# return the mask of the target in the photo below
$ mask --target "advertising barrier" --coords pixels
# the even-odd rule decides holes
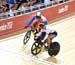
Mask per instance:
[[[16,16],[12,18],[9,18],[4,20],[0,20],[0,36],[5,35],[9,33],[12,33],[16,31],[23,30],[26,24],[31,20],[32,16],[34,16],[36,12],[37,11],[33,12],[25,13],[24,15],[18,16],[16,18]],[[59,18],[63,16],[65,16],[74,12],[75,12],[75,2],[73,1],[71,2],[63,3],[63,4],[52,7],[47,7],[43,9],[40,10],[42,10],[42,14],[47,18],[49,23],[54,23],[50,21],[58,18]]]

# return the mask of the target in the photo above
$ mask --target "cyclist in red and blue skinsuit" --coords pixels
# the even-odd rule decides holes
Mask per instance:
[[[46,16],[45,18],[42,14],[41,16],[41,12],[37,12],[35,16],[33,16],[33,17],[30,22],[29,22],[27,26],[29,27],[30,26],[34,27],[35,31],[37,29],[40,23],[44,23],[42,24],[47,25],[47,21]]]

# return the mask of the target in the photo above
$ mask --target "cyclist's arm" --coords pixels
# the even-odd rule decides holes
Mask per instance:
[[[47,30],[43,30],[46,34],[43,40],[41,41],[45,41],[48,37],[50,31],[48,30],[50,29],[45,29]]]
[[[48,35],[47,32],[43,40],[44,42],[48,37]]]
[[[37,17],[34,16],[30,21],[28,24],[29,27],[35,19]]]

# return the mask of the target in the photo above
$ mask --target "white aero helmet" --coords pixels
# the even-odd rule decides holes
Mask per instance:
[[[41,16],[41,12],[37,12],[36,15],[37,16]]]

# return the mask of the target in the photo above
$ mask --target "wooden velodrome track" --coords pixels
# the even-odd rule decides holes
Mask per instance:
[[[60,43],[61,47],[61,49],[59,53],[56,57],[50,57],[47,52],[47,51],[42,50],[42,52],[36,56],[33,56],[30,51],[31,46],[33,42],[33,34],[30,40],[27,45],[23,45],[23,40],[25,33],[23,33],[19,35],[14,36],[4,39],[0,40],[0,65],[75,65],[75,15],[72,16],[58,21],[58,23],[54,23],[49,26],[52,26],[56,31],[57,29],[58,35],[53,41],[58,41]]]

